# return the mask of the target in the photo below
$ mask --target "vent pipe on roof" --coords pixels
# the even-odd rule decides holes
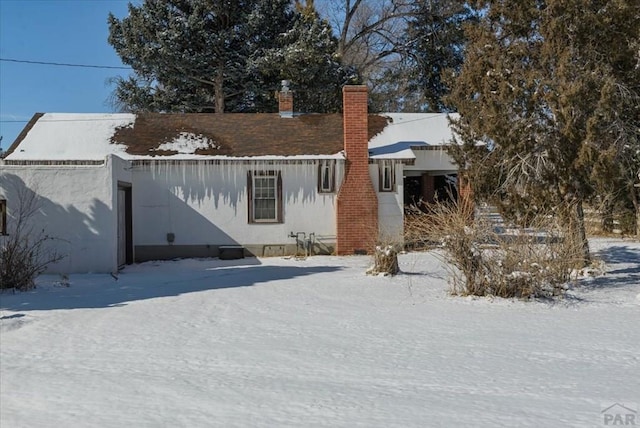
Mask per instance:
[[[282,80],[281,83],[282,87],[280,92],[278,93],[279,99],[279,113],[281,118],[293,118],[293,92],[289,89],[290,81],[288,80]]]

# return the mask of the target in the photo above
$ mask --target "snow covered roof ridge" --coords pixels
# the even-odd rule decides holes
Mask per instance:
[[[198,113],[141,113],[136,115],[128,113],[36,113],[4,156],[6,161],[103,161],[107,155],[116,155],[124,159],[173,159],[294,158],[334,157],[343,151],[343,118],[341,114],[304,114],[285,120],[276,113],[234,113],[220,114]],[[369,152],[373,158],[410,159],[414,157],[412,148],[423,146],[440,146],[449,144],[454,134],[449,124],[449,113],[381,113],[368,115]]]
[[[439,147],[449,145],[455,134],[450,125],[450,119],[459,117],[457,113],[380,113],[384,116],[389,118],[389,125],[383,129],[381,133],[372,138],[369,143],[370,154],[373,159],[411,159],[415,157],[413,149],[418,148]]]
[[[122,113],[36,113],[10,148],[4,159],[9,160],[98,160],[103,159],[109,154],[116,154],[125,152],[125,147],[111,144],[111,137],[117,127],[131,126],[135,120],[135,115]]]

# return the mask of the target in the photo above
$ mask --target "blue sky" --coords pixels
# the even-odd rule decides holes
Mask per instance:
[[[126,16],[128,1],[124,0],[0,0],[0,58],[49,62],[113,66],[124,66],[107,41],[108,33],[107,19],[109,11],[118,17]],[[16,63],[0,61],[0,133],[3,137],[1,147],[6,150],[35,112],[109,112],[113,110],[107,101],[113,87],[107,83],[109,78],[118,75],[129,75],[127,70],[65,67]]]

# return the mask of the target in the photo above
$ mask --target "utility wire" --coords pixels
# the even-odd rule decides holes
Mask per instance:
[[[75,118],[63,119],[39,119],[37,123],[43,123],[66,122],[84,122],[107,121],[113,121],[118,119],[112,117],[98,118],[79,118]],[[28,123],[31,119],[27,120],[0,120],[0,123]],[[134,114],[132,113],[88,113],[91,114],[120,115],[125,114]],[[78,115],[82,115],[84,113],[78,113]]]
[[[0,58],[0,61],[9,62],[30,64],[45,65],[57,66],[74,67],[87,68],[108,69],[112,69],[131,70],[131,67],[119,66],[106,66],[100,65],[78,64],[66,63],[50,62],[40,61],[24,60],[20,60],[9,58]]]
[[[66,119],[65,118],[57,119],[41,119],[37,122],[42,123],[67,122],[83,122],[106,121],[112,121],[118,119],[113,117],[95,118],[86,118],[75,117]],[[438,119],[443,114],[437,113],[416,113],[423,115],[429,115],[426,117],[420,117],[415,119],[411,119],[396,123],[390,123],[391,126],[395,125],[398,126],[406,123],[424,121]],[[130,114],[131,115],[136,115],[140,113],[122,112],[115,112],[113,113],[88,113],[91,114],[120,115]],[[28,123],[31,119],[27,120],[0,120],[0,123]],[[200,114],[198,113],[190,113],[169,112],[161,114]],[[373,114],[384,116],[385,112],[380,112],[378,113],[370,113]],[[265,113],[268,114],[277,114],[277,112]],[[340,113],[327,113],[330,114],[342,114]],[[257,114],[255,113],[243,113],[246,114]],[[78,115],[82,115],[84,113],[77,113]],[[392,113],[395,114],[403,114],[401,113]],[[417,114],[415,113],[407,113],[410,114]],[[142,112],[143,114],[148,112]],[[69,113],[73,115],[75,113]]]

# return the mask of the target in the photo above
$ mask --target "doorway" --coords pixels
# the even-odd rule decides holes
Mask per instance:
[[[117,217],[118,222],[117,229],[117,236],[118,266],[119,269],[123,268],[125,265],[133,263],[133,249],[132,226],[132,188],[130,183],[124,183],[118,182],[117,209]]]

